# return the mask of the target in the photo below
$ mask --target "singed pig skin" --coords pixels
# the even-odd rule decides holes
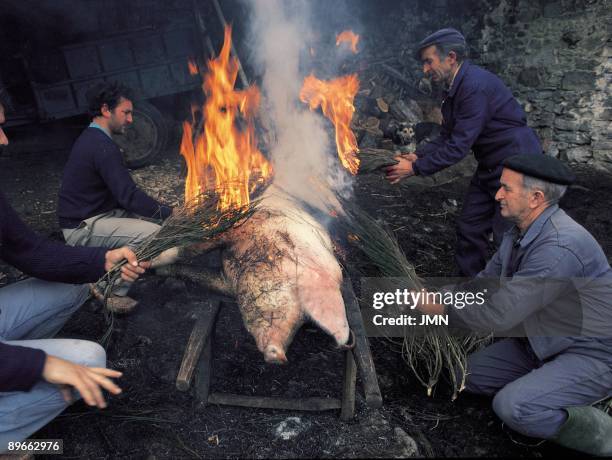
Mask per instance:
[[[326,230],[293,200],[277,188],[271,185],[266,191],[258,210],[247,222],[227,233],[224,239],[229,248],[225,251],[223,261],[224,270],[234,289],[245,325],[254,338],[259,349],[267,362],[282,363],[287,361],[286,350],[296,332],[305,321],[311,320],[335,338],[338,345],[347,344],[349,333],[344,304],[340,289],[342,278],[341,269],[333,253],[332,243]]]

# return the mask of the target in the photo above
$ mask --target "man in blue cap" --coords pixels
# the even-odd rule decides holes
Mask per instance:
[[[447,94],[442,104],[443,122],[440,135],[431,142],[417,148],[416,152],[398,157],[399,163],[387,169],[387,178],[392,184],[412,175],[429,176],[460,161],[472,150],[478,163],[478,167],[471,181],[465,198],[462,212],[457,222],[457,235],[456,258],[460,273],[464,276],[474,276],[485,267],[488,251],[488,237],[491,230],[498,245],[507,226],[500,214],[500,209],[494,198],[499,186],[503,160],[518,153],[541,154],[542,148],[536,133],[527,126],[525,113],[506,86],[498,77],[466,60],[467,48],[463,35],[455,29],[447,28],[438,31],[424,39],[418,46],[416,57],[422,61],[424,72],[433,82],[444,86]]]

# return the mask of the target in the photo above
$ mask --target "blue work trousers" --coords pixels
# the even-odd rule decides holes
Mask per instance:
[[[493,409],[500,419],[513,430],[527,436],[545,439],[553,438],[567,419],[567,413],[564,408],[576,406],[587,406],[606,398],[612,396],[612,358],[607,362],[597,357],[591,356],[585,348],[568,349],[550,359],[543,361],[537,358],[527,340],[523,338],[508,338],[493,344],[469,356],[466,391],[478,394],[493,396]]]
[[[44,350],[48,354],[83,365],[94,367],[106,367],[106,351],[97,343],[82,340],[64,339],[51,339],[62,327],[69,318],[89,297],[88,286],[48,282],[36,279],[28,279],[0,289],[0,342]],[[41,380],[29,392],[0,392],[0,454],[6,452],[8,443],[25,439],[45,425],[64,410],[68,404],[63,398],[57,386]]]
[[[473,277],[484,269],[489,255],[489,234],[493,233],[494,241],[496,248],[500,244],[504,233],[512,224],[501,216],[499,204],[494,198],[500,186],[500,178],[503,167],[501,165],[493,169],[477,169],[471,180],[468,190],[465,196],[462,210],[457,222],[456,262],[458,267],[458,275],[464,277]]]

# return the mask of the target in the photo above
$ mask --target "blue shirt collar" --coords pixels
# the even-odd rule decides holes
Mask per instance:
[[[470,66],[470,62],[467,60],[465,60],[460,67],[453,81],[451,88],[449,89],[447,97],[453,97],[455,94],[466,72],[468,67]]]
[[[532,223],[528,228],[524,235],[520,238],[518,242],[522,248],[523,248],[530,244],[540,233],[544,225],[548,220],[559,208],[558,204],[554,204],[545,209]],[[515,225],[511,230],[514,237],[519,237],[520,233],[517,227]]]
[[[92,121],[89,125],[89,127],[98,129],[105,133],[108,137],[112,139],[112,137],[110,133],[108,131],[98,124]]]

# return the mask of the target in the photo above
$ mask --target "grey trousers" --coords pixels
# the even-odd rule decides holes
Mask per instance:
[[[105,247],[112,249],[127,246],[133,249],[138,247],[144,240],[159,229],[160,225],[149,221],[140,219],[135,215],[123,209],[114,209],[114,210],[84,220],[79,227],[72,229],[63,229],[62,232],[67,244],[74,246]],[[121,280],[121,284],[116,286],[113,293],[120,296],[126,296],[131,284]]]
[[[569,349],[549,360],[542,361],[537,358],[528,343],[524,339],[510,338],[495,343],[468,357],[468,375],[466,383],[466,391],[473,393],[493,396],[493,410],[504,423],[514,430],[527,436],[546,439],[554,437],[567,419],[566,407],[590,405],[600,400],[612,396],[612,359],[608,362],[589,356],[585,350]]]
[[[62,339],[51,339],[62,327],[69,318],[85,301],[89,296],[88,285],[74,285],[48,282],[36,279],[28,279],[0,289],[0,341],[13,345],[42,349],[48,354],[80,364],[95,367],[106,367],[106,352],[99,344],[84,340]],[[55,385],[40,380],[29,392],[0,392],[0,454],[6,451],[9,442],[23,440],[38,430],[62,412],[68,405]],[[75,396],[79,397],[78,393],[74,392]]]

